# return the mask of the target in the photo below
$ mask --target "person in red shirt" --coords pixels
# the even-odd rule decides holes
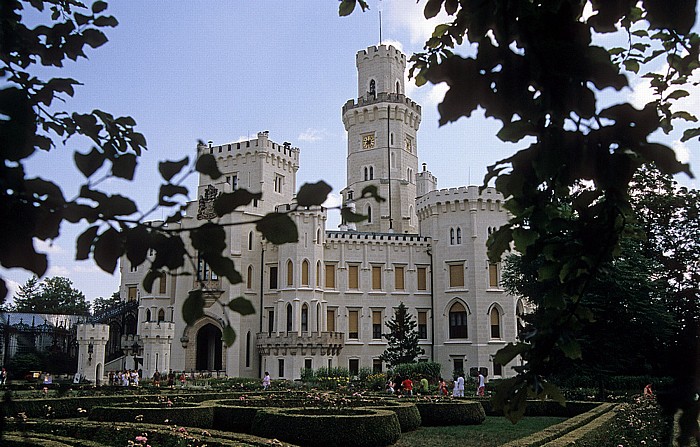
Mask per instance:
[[[410,378],[406,378],[402,383],[402,387],[404,391],[404,395],[408,396],[412,396],[413,384]]]

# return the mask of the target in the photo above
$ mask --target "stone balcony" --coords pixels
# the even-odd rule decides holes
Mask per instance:
[[[300,335],[294,331],[287,333],[270,333],[258,333],[256,344],[257,348],[262,355],[329,355],[338,356],[344,345],[344,334],[340,332],[304,332]]]

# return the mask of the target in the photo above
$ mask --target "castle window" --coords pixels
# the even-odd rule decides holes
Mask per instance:
[[[489,286],[495,288],[499,287],[498,274],[498,267],[499,267],[497,263],[490,263],[489,266]]]
[[[450,245],[454,245],[455,239],[455,233],[454,228],[450,228]]]
[[[252,289],[253,279],[253,266],[249,264],[247,271],[246,284],[246,288],[248,289]]]
[[[270,274],[269,283],[269,287],[272,291],[273,290],[278,288],[278,267],[276,266],[270,266],[270,271],[269,269]]]
[[[232,183],[231,181],[232,189],[234,190],[238,189],[238,177],[237,175],[233,175],[232,178]]]
[[[348,367],[350,375],[353,376],[357,376],[359,373],[359,359],[354,358],[356,359],[349,359]]]
[[[321,265],[320,261],[318,261],[316,267],[316,286],[319,287],[321,286]]]
[[[368,205],[367,208],[366,212],[367,218],[367,223],[372,223],[372,209],[370,205]]]
[[[467,338],[467,315],[466,310],[461,303],[456,303],[450,308],[449,315],[449,339],[456,339],[460,338],[463,339]]]
[[[395,290],[405,290],[404,275],[404,266],[396,266],[394,267],[395,279]]]
[[[330,332],[335,332],[335,327],[336,313],[335,309],[327,309],[327,331]]]
[[[131,302],[132,301],[136,301],[137,297],[137,290],[138,290],[137,286],[127,286],[127,301]]]
[[[413,170],[410,168],[408,168],[407,171],[407,180],[409,183],[413,183],[414,181]]]
[[[419,339],[427,339],[427,311],[419,311],[417,321],[417,327]]]
[[[294,282],[293,277],[294,273],[293,264],[291,260],[288,260],[287,265],[287,286],[292,286]]]
[[[369,178],[368,173],[368,167],[364,167],[364,179],[366,182]],[[132,271],[134,271],[133,269]]]
[[[351,289],[355,290],[359,289],[359,265],[348,265],[348,289]]]
[[[251,352],[251,333],[249,330],[246,334],[246,348],[245,361],[245,365],[246,367],[250,367]]]
[[[302,263],[302,275],[301,282],[302,286],[309,286],[309,262],[305,259]]]
[[[417,267],[416,271],[417,273],[417,290],[422,291],[428,290],[427,289],[427,268],[425,267]]]
[[[376,98],[376,83],[374,79],[371,79],[369,83],[369,94],[372,98]]]
[[[268,313],[268,335],[271,335],[274,330],[274,323],[275,325],[274,316],[274,310],[269,310]]]
[[[278,193],[282,193],[282,189],[284,177],[278,174],[275,175],[274,184],[274,191]]]
[[[382,337],[382,316],[381,311],[372,311],[372,338],[375,340],[380,340]]]
[[[394,132],[390,133],[390,144],[393,145],[394,143],[394,133],[392,133]]]
[[[375,266],[377,265],[371,267],[372,275],[372,290],[381,290],[382,288],[382,266]]]
[[[248,250],[252,250],[253,248],[253,233],[251,230],[248,235]]]
[[[326,279],[325,283],[325,287],[329,289],[334,289],[336,288],[335,279],[335,265],[331,264],[327,264],[325,267],[325,275]]]
[[[500,315],[499,311],[495,306],[490,313],[490,319],[491,339],[501,339]]]
[[[456,287],[464,287],[464,267],[462,263],[458,264],[453,264],[449,265],[449,286],[453,288]]]
[[[147,309],[145,315],[145,320],[146,322],[150,322],[151,320],[151,313],[150,309]]]
[[[307,304],[302,305],[301,314],[301,331],[304,332],[308,332],[308,323],[309,309]]]
[[[158,311],[157,322],[164,322],[165,320],[165,312],[162,308]]]
[[[370,166],[369,169],[369,178],[371,181],[374,177],[373,176],[374,173],[373,172],[373,166]]]
[[[166,292],[167,281],[167,277],[165,273],[161,273],[159,276],[159,293],[161,294],[165,294]]]
[[[288,303],[286,307],[286,329],[287,333],[292,331],[293,323],[293,310],[291,304]]]
[[[462,237],[461,233],[461,229],[459,226],[456,230],[456,241],[457,245],[461,245],[461,241]]]
[[[373,360],[373,365],[372,367],[373,373],[378,374],[382,373],[383,369],[383,364],[381,359],[377,358],[376,358],[374,359]]]
[[[278,359],[278,377],[283,378],[284,376],[285,370],[285,366],[284,359]]]
[[[137,267],[138,267],[136,264],[132,263],[130,263],[130,272],[135,272],[137,271]]]
[[[356,310],[348,311],[348,339],[359,340],[358,320],[359,322],[359,312]]]
[[[400,92],[400,86],[399,81],[396,81],[396,88],[395,93],[399,94]]]

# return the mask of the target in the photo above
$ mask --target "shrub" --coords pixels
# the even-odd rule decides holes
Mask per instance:
[[[170,424],[185,425],[189,427],[212,428],[213,424],[214,411],[214,407],[210,405],[203,405],[191,404],[191,406],[185,406],[183,405],[178,407],[160,408],[156,406],[150,407],[145,407],[139,406],[135,408],[131,408],[123,405],[110,407],[95,407],[90,411],[88,419],[93,421],[110,422],[132,422],[158,424]]]
[[[396,365],[388,374],[391,376],[397,375],[401,377],[408,377],[419,380],[424,377],[431,381],[435,381],[440,375],[441,367],[440,363],[434,362],[420,362],[416,363],[412,363]]]
[[[401,431],[398,418],[394,412],[385,410],[355,409],[340,409],[336,410],[322,409],[266,409],[258,411],[252,426],[252,433],[258,436],[281,439],[293,443],[306,446],[342,446],[362,447],[385,446],[393,444],[400,438]]]
[[[416,430],[421,426],[422,422],[420,413],[417,407],[414,403],[404,402],[399,403],[388,401],[382,403],[376,402],[367,406],[367,408],[380,409],[392,411],[397,415],[401,430],[402,433]]]
[[[486,417],[484,409],[479,402],[453,401],[439,401],[435,402],[425,401],[417,401],[416,405],[420,413],[423,426],[473,425],[477,425],[483,423]]]
[[[364,380],[363,386],[368,390],[375,391],[385,391],[385,385],[387,380],[387,376],[381,372],[376,374],[372,374],[366,377]]]

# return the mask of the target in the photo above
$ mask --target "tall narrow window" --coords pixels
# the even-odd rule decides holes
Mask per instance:
[[[158,312],[157,321],[160,322],[164,322],[165,320],[165,311],[162,309],[161,308]]]
[[[253,279],[253,269],[252,265],[249,265],[247,271],[246,284],[246,288],[248,289],[252,289]]]
[[[419,311],[417,321],[417,327],[419,339],[427,339],[427,311]]]
[[[501,339],[500,328],[500,314],[497,308],[493,307],[490,313],[490,320],[491,338],[497,339]]]
[[[382,288],[382,267],[380,266],[372,266],[372,289],[375,290],[381,290]]]
[[[285,371],[284,359],[278,359],[278,376],[283,379]]]
[[[307,304],[302,305],[301,314],[301,331],[304,332],[308,332],[308,323],[309,309]]]
[[[325,267],[325,287],[329,289],[335,289],[336,287],[335,276],[335,265],[333,264],[327,264]]]
[[[316,286],[319,287],[321,286],[321,263],[322,262],[318,261],[316,267]]]
[[[138,290],[137,286],[127,286],[127,299],[129,302],[134,301],[137,299],[137,290]]]
[[[249,330],[246,335],[246,346],[245,361],[245,365],[246,367],[250,367],[251,352],[251,333]]]
[[[291,260],[288,260],[287,265],[287,286],[292,286],[294,282],[293,280],[294,276],[294,272],[293,263]]]
[[[400,86],[399,81],[396,81],[396,86],[395,93],[399,94],[400,92]]]
[[[143,321],[150,322],[151,320],[151,313],[150,309],[146,309],[145,318],[145,320]]]
[[[363,172],[364,170],[364,179],[365,181],[369,180],[368,169],[368,167],[364,167]]]
[[[252,250],[253,242],[253,233],[252,231],[248,233],[248,250]]]
[[[370,97],[375,98],[376,96],[376,83],[374,79],[371,79],[369,85],[369,92]]]
[[[373,176],[373,166],[370,166],[369,169],[369,178],[371,181],[374,177]]]
[[[450,308],[449,315],[449,338],[454,339],[463,338],[467,338],[467,315],[465,307],[460,303],[456,303]]]
[[[276,266],[270,266],[270,270],[269,287],[271,289],[277,289],[278,287],[278,267]]]
[[[268,313],[268,335],[271,335],[274,330],[274,322],[275,324],[274,317],[274,310],[269,310]]]
[[[356,310],[348,311],[348,339],[352,339],[355,340],[359,339],[359,332],[358,328],[359,326],[358,322],[359,318],[359,312]]]
[[[453,264],[449,266],[449,286],[454,288],[455,287],[464,287],[464,268],[463,264]]]
[[[372,207],[368,205],[367,208],[366,212],[367,218],[367,223],[372,223]]]
[[[494,361],[493,364],[493,372],[494,376],[502,376],[502,365]]]
[[[350,375],[355,376],[359,375],[359,359],[349,359],[348,367]]]
[[[425,267],[417,267],[416,271],[417,273],[417,290],[422,291],[428,290],[427,289],[427,268]]]
[[[401,290],[401,291],[405,290],[404,277],[404,266],[396,266],[394,267],[395,279],[395,290]]]
[[[159,293],[161,294],[165,294],[166,292],[167,276],[165,273],[161,273],[159,279]]]
[[[373,359],[373,364],[372,369],[374,374],[382,373],[383,369],[383,364],[381,359],[377,358]]]
[[[450,245],[454,245],[455,241],[455,233],[454,228],[450,228]]]
[[[292,306],[291,304],[287,304],[286,309],[286,330],[287,332],[291,332],[293,327],[293,311]]]
[[[336,313],[335,309],[327,309],[327,331],[330,332],[335,332],[335,327]]]
[[[489,266],[489,286],[492,287],[499,287],[498,274],[498,264],[494,263],[490,263]]]
[[[309,262],[305,259],[302,263],[302,276],[301,280],[302,286],[304,286],[308,287],[309,285]]]
[[[382,338],[382,316],[381,311],[372,311],[372,339],[378,340]]]
[[[356,290],[359,289],[359,265],[349,265],[348,268],[348,289]]]

